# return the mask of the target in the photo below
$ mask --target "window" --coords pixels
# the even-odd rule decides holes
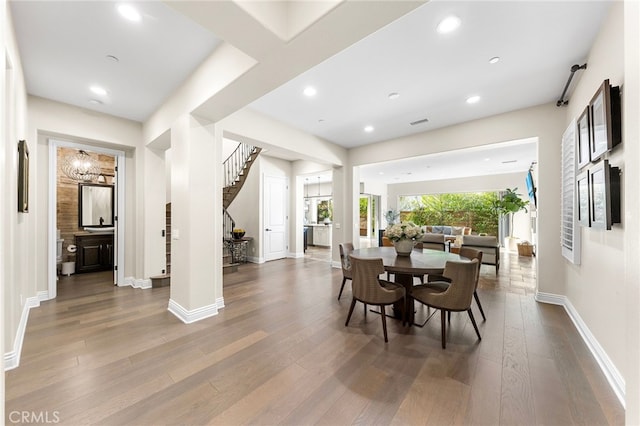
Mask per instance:
[[[580,230],[577,224],[578,222],[576,216],[577,211],[576,204],[577,197],[575,188],[577,164],[576,157],[576,123],[573,119],[564,133],[562,139],[562,153],[561,157],[562,161],[561,180],[561,238],[562,254],[566,259],[575,264],[580,264]]]

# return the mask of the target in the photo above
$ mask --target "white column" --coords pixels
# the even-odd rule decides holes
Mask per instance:
[[[169,310],[184,322],[189,323],[217,314],[218,308],[223,307],[222,290],[222,250],[221,135],[217,135],[214,124],[189,115],[182,115],[171,128],[172,161],[171,168],[172,224],[171,256],[172,260],[171,283]]]

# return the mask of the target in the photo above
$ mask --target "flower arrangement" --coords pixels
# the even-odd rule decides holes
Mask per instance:
[[[420,227],[411,222],[401,222],[388,227],[385,231],[384,235],[390,239],[390,240],[395,242],[403,240],[415,240],[421,238],[423,235],[422,231]]]

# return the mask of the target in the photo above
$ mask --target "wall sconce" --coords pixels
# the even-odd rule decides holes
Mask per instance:
[[[68,156],[64,159],[64,163],[62,165],[62,170],[68,177],[77,181],[85,181],[83,182],[91,181],[102,173],[96,159],[92,157],[86,152],[80,149],[77,153]]]

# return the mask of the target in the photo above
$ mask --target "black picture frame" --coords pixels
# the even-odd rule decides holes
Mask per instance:
[[[585,169],[577,175],[576,182],[576,194],[577,200],[576,204],[577,210],[577,219],[579,224],[586,227],[591,227],[591,219],[590,212],[591,208],[590,199],[589,176],[589,170]]]
[[[595,162],[621,142],[621,121],[620,98],[619,87],[611,87],[607,78],[597,90],[589,105],[590,112],[591,144],[590,153],[591,161]]]
[[[591,227],[596,228],[610,230],[614,223],[620,223],[621,218],[620,199],[620,168],[610,166],[608,160],[603,160],[589,168],[589,186]]]
[[[576,149],[578,168],[582,168],[591,163],[591,137],[590,106],[587,106],[577,120],[577,128]]]
[[[29,213],[29,150],[25,140],[19,140],[18,145],[18,165],[17,194],[18,212],[25,213]]]

